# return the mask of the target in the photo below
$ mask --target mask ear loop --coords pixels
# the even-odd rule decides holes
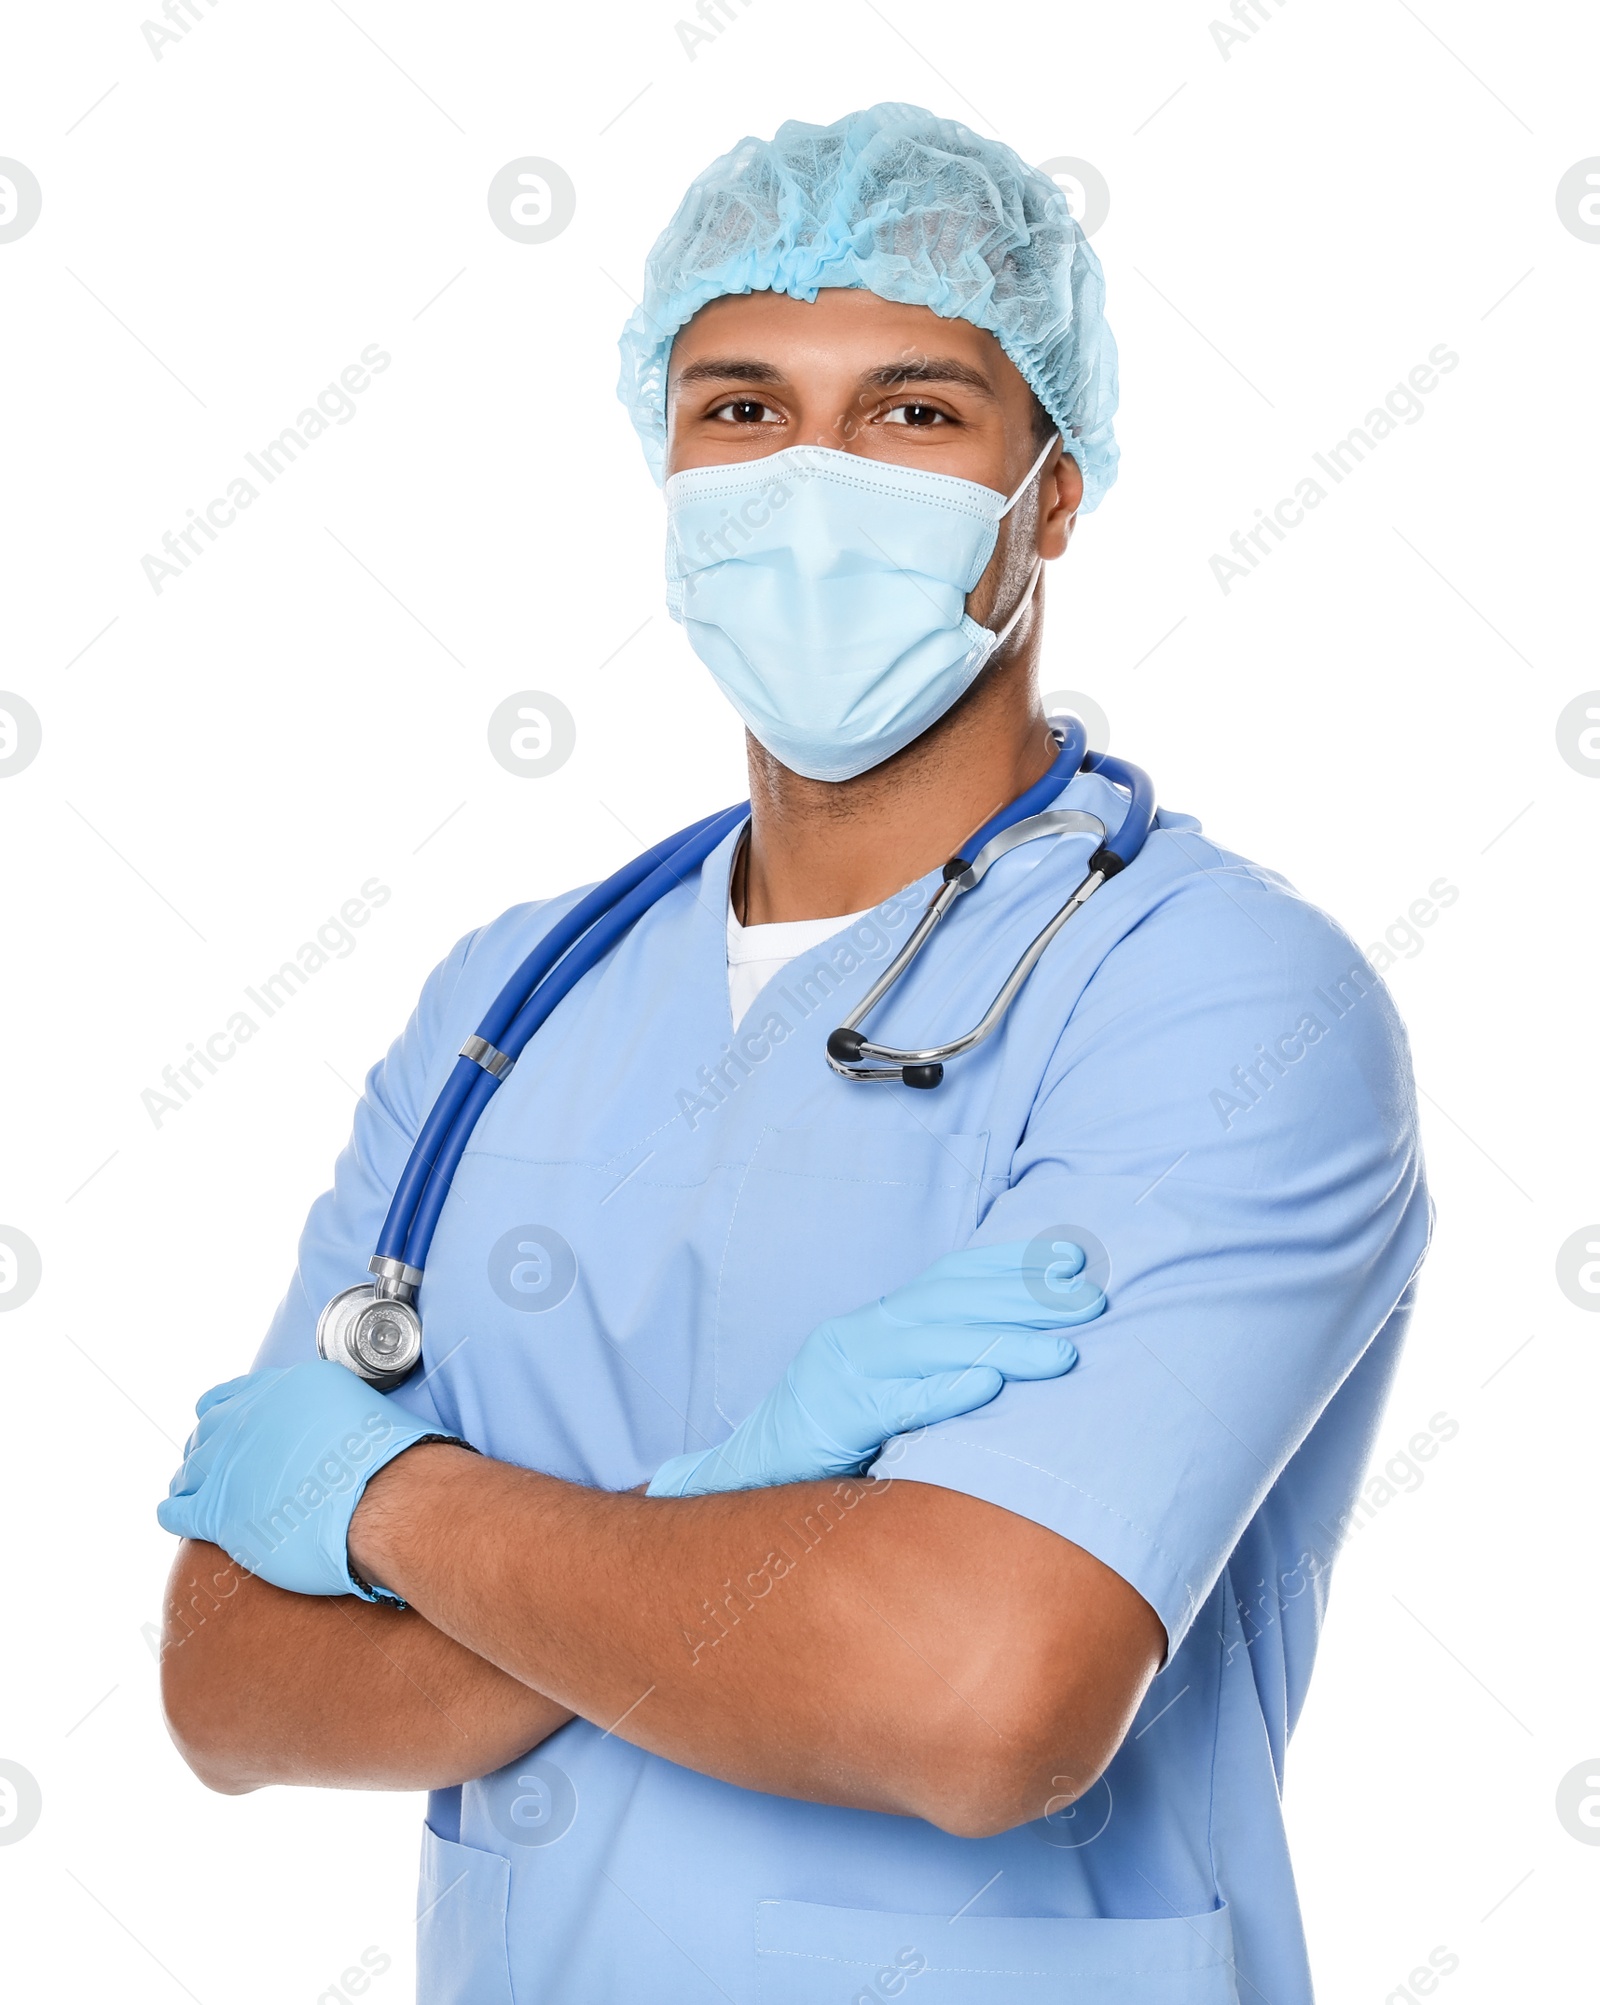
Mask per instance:
[[[1017,605],[995,637],[987,658],[991,660],[997,655],[1013,631],[1032,600],[1043,570],[1043,559],[1036,558],[1028,584]]]
[[[1043,571],[1043,559],[1036,558],[1029,582],[1016,607],[994,639],[987,658],[992,659],[1004,645],[1031,602]],[[998,519],[1003,519],[1021,498],[1060,439],[1060,434],[1056,431],[1050,438],[1035,460],[1027,475],[999,513]]]
[[[999,512],[997,520],[1002,519],[1011,512],[1038,473],[1044,462],[1060,440],[1060,432],[1055,432],[1038,455],[1023,480]]]

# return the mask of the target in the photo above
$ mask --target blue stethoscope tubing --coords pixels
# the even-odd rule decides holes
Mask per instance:
[[[1046,810],[1079,770],[1097,773],[1129,793],[1129,803],[1116,836],[1107,840],[1096,854],[1115,858],[1118,870],[1134,860],[1153,826],[1157,809],[1154,784],[1143,769],[1104,753],[1086,751],[1086,727],[1076,715],[1065,713],[1051,721],[1062,731],[1062,741],[1056,759],[1041,779],[987,822],[963,846],[961,856],[946,866],[946,875],[954,875],[967,859],[976,859],[996,836]]]
[[[749,813],[748,802],[704,818],[648,849],[579,900],[522,962],[464,1045],[415,1140],[393,1195],[370,1267],[375,1283],[345,1290],[328,1304],[318,1322],[317,1348],[384,1389],[400,1382],[421,1356],[421,1325],[413,1306],[434,1234],[455,1174],[481,1113],[534,1034],[563,1000],[657,901],[688,878]],[[936,1086],[943,1075],[942,1057],[956,1055],[990,1033],[1053,934],[1093,890],[1135,858],[1156,818],[1154,787],[1141,769],[1102,753],[1088,753],[1082,721],[1068,714],[1052,719],[1060,750],[1044,776],[976,831],[944,871],[944,880],[915,934],[848,1021],[857,1025],[919,948],[955,895],[976,885],[996,855],[1018,842],[1068,826],[1098,829],[1101,839],[1083,882],[1015,968],[978,1031],[928,1053],[897,1053],[870,1044],[854,1027],[840,1027],[828,1040],[828,1064],[850,1079],[903,1079],[907,1085]],[[1130,800],[1116,835],[1108,839],[1095,817],[1049,807],[1080,769],[1095,772],[1127,791]],[[863,1049],[868,1057],[894,1060],[886,1069],[858,1063]],[[854,1042],[848,1055],[839,1040]]]
[[[691,874],[750,810],[746,802],[705,818],[644,852],[585,896],[547,934],[513,974],[480,1023],[474,1038],[503,1063],[485,1065],[483,1058],[460,1054],[419,1134],[395,1191],[375,1255],[421,1271],[456,1168],[481,1112],[524,1047],[558,1004],[655,902]]]

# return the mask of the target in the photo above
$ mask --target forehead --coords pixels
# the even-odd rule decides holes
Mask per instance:
[[[919,364],[933,358],[954,358],[985,378],[998,396],[1028,391],[995,337],[964,319],[946,319],[925,306],[896,303],[860,288],[828,288],[811,303],[770,291],[724,296],[708,303],[678,332],[670,357],[669,382],[675,385],[687,367],[714,360],[768,363],[787,375],[819,371],[856,377],[896,364],[914,376]]]

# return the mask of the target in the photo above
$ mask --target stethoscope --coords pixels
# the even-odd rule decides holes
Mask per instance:
[[[1060,748],[1047,774],[980,828],[943,870],[942,882],[904,946],[826,1044],[827,1060],[835,1074],[854,1081],[898,1081],[923,1090],[939,1086],[946,1063],[983,1043],[997,1029],[1029,974],[1058,932],[1104,883],[1136,858],[1155,821],[1154,786],[1141,769],[1103,753],[1088,753],[1081,720],[1066,713],[1049,721]],[[413,1145],[368,1267],[374,1281],[343,1290],[326,1305],[316,1327],[317,1350],[385,1392],[402,1383],[422,1357],[422,1326],[415,1302],[431,1241],[456,1171],[479,1116],[540,1025],[652,905],[692,874],[750,811],[745,802],[693,824],[643,853],[580,900],[545,936],[516,970],[462,1049]],[[939,1046],[909,1050],[873,1043],[858,1028],[910,965],[958,897],[978,885],[997,859],[1029,840],[1065,834],[1091,834],[1097,841],[1083,878],[1014,965],[980,1022],[964,1035]],[[1086,812],[1047,807],[1081,769],[1098,774],[1130,795],[1118,833],[1108,840],[1104,823]]]

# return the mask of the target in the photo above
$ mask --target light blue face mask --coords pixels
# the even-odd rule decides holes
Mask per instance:
[[[788,768],[809,778],[838,782],[872,769],[911,743],[954,705],[1012,630],[1030,600],[1042,567],[1037,560],[1027,590],[999,633],[976,624],[964,604],[995,550],[999,523],[1026,490],[1056,442],[1053,437],[1011,498],[967,480],[822,447],[798,446],[754,461],[684,470],[667,480],[667,604],[695,650],[759,742]]]

